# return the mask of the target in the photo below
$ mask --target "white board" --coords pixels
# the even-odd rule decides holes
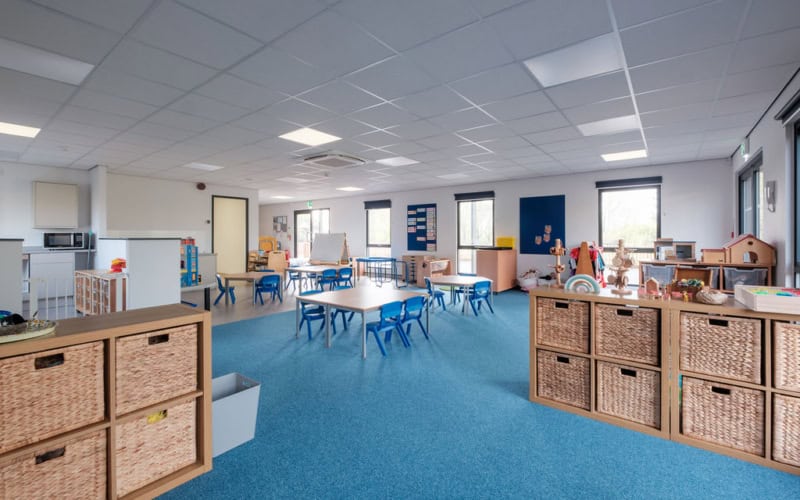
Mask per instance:
[[[347,261],[349,257],[346,245],[346,237],[345,233],[336,233],[324,234],[320,233],[316,234],[311,249],[310,262],[337,263],[343,260]]]

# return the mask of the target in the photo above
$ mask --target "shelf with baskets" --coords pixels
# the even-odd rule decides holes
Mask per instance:
[[[767,286],[772,286],[773,280],[773,271],[772,266],[755,264],[735,264],[677,261],[643,261],[639,263],[640,275],[640,283],[644,283],[649,278],[655,278],[662,287],[670,283],[681,270],[689,272],[683,273],[690,277],[694,277],[691,271],[711,271],[711,278],[707,285],[711,288],[733,293],[735,284]]]
[[[210,313],[178,305],[168,305],[111,314],[58,321],[55,335],[0,345],[0,498],[152,498],[211,469],[211,422]]]
[[[77,312],[86,315],[108,314],[114,312],[127,310],[127,275],[123,273],[110,273],[98,270],[82,270],[74,272],[75,290],[75,308]]]

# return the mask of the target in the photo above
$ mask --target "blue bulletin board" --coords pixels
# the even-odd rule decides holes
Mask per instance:
[[[437,225],[436,204],[421,204],[417,205],[408,205],[407,212],[407,238],[409,251],[424,251],[435,252],[437,240]]]
[[[550,248],[554,246],[556,239],[561,239],[562,245],[566,246],[565,223],[565,195],[557,195],[553,196],[520,198],[520,254],[549,254]]]

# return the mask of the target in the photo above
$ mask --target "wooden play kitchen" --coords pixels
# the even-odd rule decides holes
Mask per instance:
[[[711,305],[675,300],[653,300],[616,296],[606,289],[597,294],[575,293],[552,288],[538,288],[530,290],[530,401],[683,443],[800,475],[800,343],[800,316],[752,311],[730,298],[725,305]]]
[[[211,313],[176,304],[60,321],[54,335],[0,345],[0,498],[152,498],[211,469]]]

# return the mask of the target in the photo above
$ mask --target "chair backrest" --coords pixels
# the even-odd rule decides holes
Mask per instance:
[[[337,270],[335,269],[324,269],[321,275],[322,279],[332,279],[337,278]]]
[[[350,278],[352,275],[352,268],[341,268],[339,271],[339,278],[344,279]]]
[[[394,301],[383,305],[380,309],[380,319],[381,325],[387,324],[387,320],[398,318],[402,314],[403,302],[401,301]]]
[[[406,314],[411,315],[415,315],[419,314],[423,310],[425,302],[425,296],[415,296],[405,300],[405,306]]]
[[[261,277],[259,281],[260,286],[264,287],[269,286],[278,286],[280,282],[280,277],[276,274],[270,274]]]
[[[352,288],[351,286],[347,285],[338,285],[333,288],[334,291],[339,290],[343,290]]]
[[[488,296],[491,288],[491,281],[481,281],[474,284],[474,291],[475,295],[479,297],[483,297]]]
[[[224,289],[221,276],[219,275],[221,274],[216,274],[216,277],[218,285],[219,291],[224,291]]]
[[[424,279],[428,293],[432,295],[433,293],[432,285],[430,279],[426,277]]]

